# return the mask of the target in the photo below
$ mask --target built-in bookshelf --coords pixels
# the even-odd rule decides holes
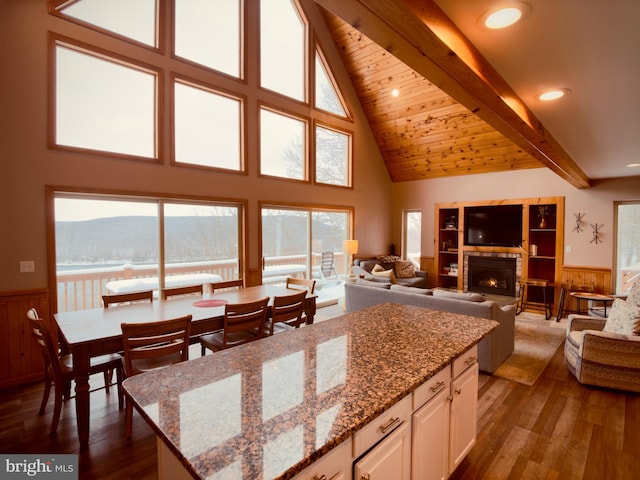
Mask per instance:
[[[435,205],[434,250],[434,271],[436,278],[436,286],[464,290],[464,255],[476,252],[508,253],[522,257],[521,278],[546,279],[554,290],[554,300],[558,297],[562,278],[564,239],[564,197],[539,197],[541,198],[508,199],[493,201],[439,203]],[[478,246],[464,245],[464,208],[468,206],[488,206],[491,205],[522,205],[522,245],[508,247]],[[532,303],[542,302],[542,292],[538,289],[531,289],[528,295],[528,301]]]

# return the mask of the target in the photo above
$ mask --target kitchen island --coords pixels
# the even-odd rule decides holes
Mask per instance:
[[[335,449],[352,450],[345,446],[358,431],[409,396],[431,378],[445,370],[497,327],[495,321],[397,304],[382,304],[279,335],[127,379],[124,384],[126,394],[157,434],[160,477],[169,478],[184,473],[196,478],[217,478],[252,479],[291,478]],[[353,441],[354,458],[358,448]]]

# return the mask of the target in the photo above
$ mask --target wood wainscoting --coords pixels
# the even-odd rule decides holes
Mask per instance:
[[[564,265],[562,268],[562,285],[566,284],[592,286],[594,293],[611,294],[612,290],[612,268],[604,267],[576,266],[570,266]],[[564,312],[572,312],[576,311],[576,300],[568,294],[565,298],[565,303]]]
[[[40,352],[31,332],[26,315],[28,309],[33,307],[37,309],[40,316],[50,322],[49,293],[47,289],[32,290],[15,292],[0,292],[0,387],[21,384],[41,379],[43,375],[43,365]]]

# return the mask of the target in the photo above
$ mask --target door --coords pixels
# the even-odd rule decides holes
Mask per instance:
[[[445,388],[435,396],[413,414],[412,451],[412,480],[445,480],[448,476],[448,456],[450,412],[449,389]]]

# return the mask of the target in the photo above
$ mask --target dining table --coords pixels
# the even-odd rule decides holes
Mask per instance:
[[[121,323],[145,323],[181,317],[187,315],[192,315],[191,335],[193,339],[203,334],[223,328],[225,305],[251,302],[268,296],[270,307],[275,296],[291,295],[300,292],[282,285],[260,285],[233,290],[222,290],[201,295],[189,295],[143,303],[135,303],[108,308],[101,308],[55,313],[54,317],[64,344],[73,356],[73,369],[75,384],[75,400],[78,436],[81,449],[88,448],[90,428],[90,393],[89,376],[90,358],[106,354],[122,352],[123,346]],[[313,324],[316,309],[316,294],[307,293],[304,305],[306,325]]]

